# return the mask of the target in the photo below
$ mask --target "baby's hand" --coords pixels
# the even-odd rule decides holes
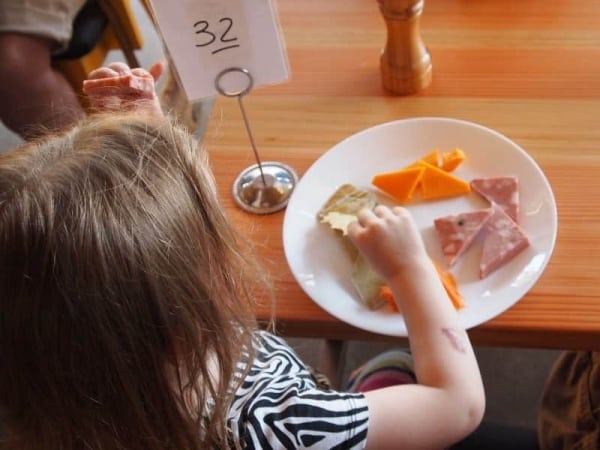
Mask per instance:
[[[373,211],[364,208],[357,214],[358,220],[350,224],[348,231],[349,236],[373,268],[386,280],[390,280],[407,268],[418,262],[428,258],[420,233],[412,217],[406,209],[399,207],[389,208],[379,204]]]
[[[161,62],[155,64],[148,70],[137,68],[132,69],[124,63],[113,63],[107,66],[96,69],[89,74],[83,85],[83,91],[89,98],[91,105],[92,111],[113,111],[137,109],[147,110],[151,114],[163,115],[158,97],[155,91],[155,82],[165,70],[166,64]]]

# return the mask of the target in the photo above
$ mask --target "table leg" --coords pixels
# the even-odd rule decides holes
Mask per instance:
[[[341,379],[343,368],[344,353],[346,348],[346,341],[333,339],[325,339],[321,351],[319,362],[319,367],[321,372],[328,377],[334,389],[338,389],[342,380]]]

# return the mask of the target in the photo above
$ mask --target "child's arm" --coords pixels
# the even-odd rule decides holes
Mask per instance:
[[[461,326],[455,308],[449,301],[434,266],[427,254],[417,227],[406,209],[378,206],[372,211],[364,210],[359,213],[358,220],[349,227],[349,235],[371,265],[387,281],[400,305],[407,326],[418,384],[394,386],[365,393],[369,406],[370,415],[367,448],[379,450],[405,448],[412,449],[440,449],[455,443],[475,429],[483,417],[485,401],[483,387],[477,363],[468,336]]]
[[[134,109],[147,111],[152,114],[163,115],[158,97],[155,91],[155,81],[161,76],[165,69],[165,63],[161,62],[155,64],[148,70],[137,68],[132,69],[124,63],[113,63],[107,66],[96,69],[91,72],[83,83],[83,91],[89,98],[91,108],[93,112],[128,110]]]

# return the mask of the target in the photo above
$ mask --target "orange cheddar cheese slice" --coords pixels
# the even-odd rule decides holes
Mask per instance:
[[[443,270],[433,259],[432,262],[436,270],[444,288],[452,304],[457,310],[462,309],[465,305],[464,298],[458,288],[456,280],[452,274]],[[379,292],[379,297],[387,302],[393,312],[402,313],[395,299],[391,288],[387,285],[381,285]]]
[[[404,169],[418,167],[420,162],[424,161],[434,166],[439,167],[442,161],[442,156],[439,150],[436,149],[425,155],[418,160],[404,167]]]
[[[451,174],[424,161],[420,161],[418,164],[426,169],[421,177],[420,186],[423,200],[427,200],[451,197],[467,194],[471,191],[471,187],[469,183]]]
[[[439,166],[441,161],[441,156],[440,151],[436,149],[431,152],[425,155],[421,158],[421,161],[424,161],[435,166]]]
[[[443,170],[449,172],[454,171],[466,158],[465,154],[460,148],[456,148],[450,151],[442,153],[441,158],[441,164],[438,166]]]
[[[444,271],[434,260],[433,263],[445,289],[447,294],[453,305],[457,310],[462,309],[465,305],[464,298],[458,288],[456,280],[453,275],[449,272]]]
[[[372,180],[372,184],[388,194],[400,202],[405,203],[411,200],[413,193],[418,185],[425,171],[424,167],[416,166],[418,167],[411,167],[397,171],[387,172],[376,174]]]

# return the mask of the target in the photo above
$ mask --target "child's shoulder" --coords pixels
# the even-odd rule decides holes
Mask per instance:
[[[288,373],[294,373],[301,372],[309,368],[301,359],[296,352],[284,339],[264,330],[259,330],[255,332],[253,344],[254,344],[255,356],[253,363],[253,367],[259,368],[271,365],[276,362],[284,362],[288,364],[287,369]]]
[[[301,442],[305,439],[312,439],[323,444],[322,448],[332,448],[341,442],[349,444],[343,448],[361,448],[366,436],[368,410],[365,397],[358,393],[344,393],[322,388],[316,380],[310,367],[303,363],[294,350],[283,339],[265,331],[256,331],[254,338],[255,357],[250,366],[240,365],[241,370],[246,369],[244,377],[235,394],[228,416],[229,427],[245,442],[245,448],[290,448],[284,443]],[[328,431],[323,430],[320,424],[329,423]]]

